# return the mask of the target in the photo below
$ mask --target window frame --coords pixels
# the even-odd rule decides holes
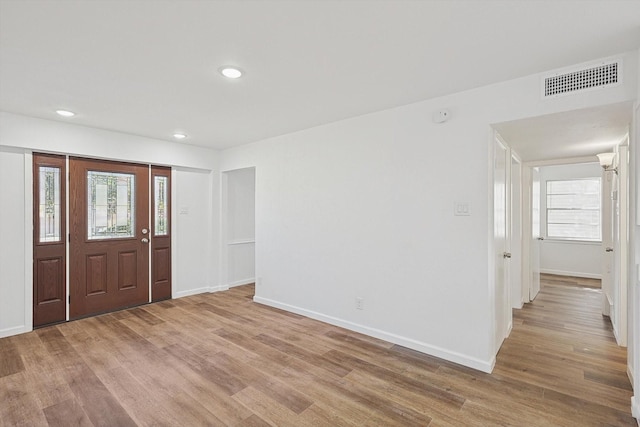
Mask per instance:
[[[602,193],[602,177],[598,176],[594,176],[592,177],[556,179],[545,180],[545,228],[544,233],[546,239],[561,242],[589,243],[596,244],[602,243],[603,231],[603,216]],[[598,239],[590,239],[571,236],[573,237],[551,236],[549,233],[549,210],[563,210],[563,209],[553,208],[549,208],[549,188],[548,183],[553,182],[582,181],[595,181],[598,180],[599,194],[599,205],[597,210],[599,214],[598,224],[600,231],[600,235]],[[587,211],[593,211],[596,209],[565,209],[564,210]]]

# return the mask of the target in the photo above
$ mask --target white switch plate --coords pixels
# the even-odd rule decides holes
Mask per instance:
[[[469,202],[455,202],[454,205],[454,215],[457,216],[470,216],[471,214],[471,203]]]

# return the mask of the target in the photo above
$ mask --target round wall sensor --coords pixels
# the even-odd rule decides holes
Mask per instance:
[[[450,118],[451,114],[449,110],[447,109],[442,109],[437,111],[432,114],[432,119],[434,123],[441,123],[445,122]]]

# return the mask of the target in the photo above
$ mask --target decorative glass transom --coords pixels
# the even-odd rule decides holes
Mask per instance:
[[[88,199],[88,239],[126,238],[135,236],[135,175],[119,173],[87,171]]]
[[[61,199],[60,168],[40,166],[39,169],[39,242],[61,242]]]
[[[164,236],[168,235],[169,226],[167,206],[167,198],[168,190],[167,186],[168,182],[168,178],[164,176],[155,176],[154,181],[155,213],[154,211],[155,219],[155,226],[154,235],[159,236]]]

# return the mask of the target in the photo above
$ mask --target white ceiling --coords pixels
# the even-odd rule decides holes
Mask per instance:
[[[492,125],[505,140],[518,154],[524,161],[531,162],[556,159],[574,158],[592,156],[594,161],[598,161],[594,154],[612,151],[613,147],[623,141],[628,132],[632,116],[633,102],[628,102],[594,108],[578,110],[500,123]]]
[[[0,110],[168,140],[176,130],[190,135],[184,142],[222,149],[358,115],[637,49],[640,44],[640,1],[559,1],[555,0],[503,1],[364,1],[307,1],[158,1],[148,0],[110,1],[23,1],[0,0]],[[215,71],[224,64],[238,65],[247,73],[237,81],[225,80]],[[53,113],[60,108],[76,111],[77,117],[64,120]]]

